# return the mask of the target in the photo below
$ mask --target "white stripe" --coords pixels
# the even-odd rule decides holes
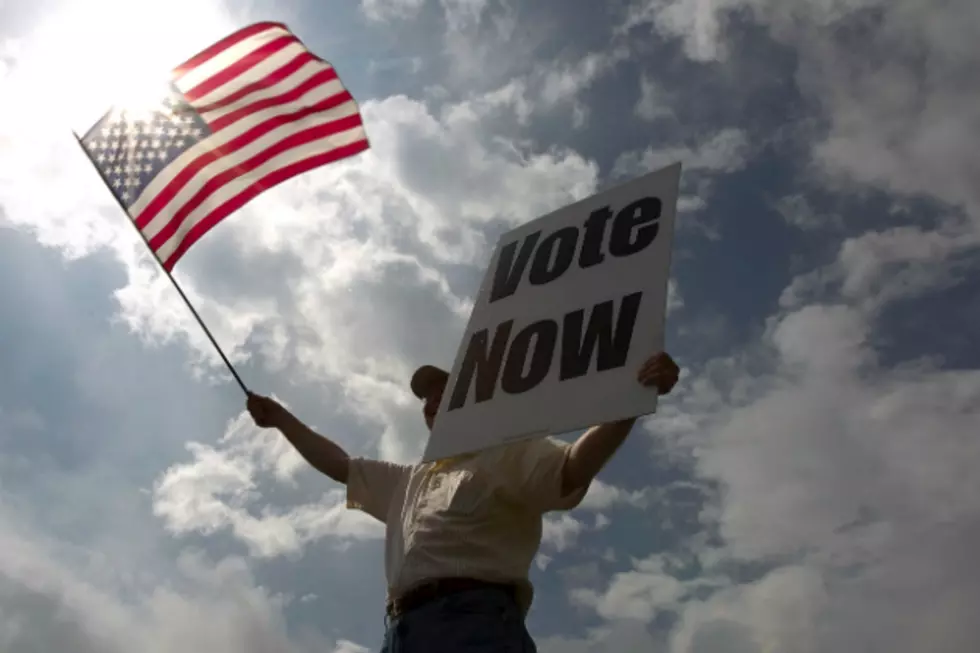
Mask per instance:
[[[268,57],[251,68],[246,72],[192,102],[192,107],[203,107],[220,101],[255,81],[259,80],[286,64],[299,55],[308,51],[300,42],[294,42]]]
[[[353,102],[347,102],[328,111],[315,113],[298,121],[284,124],[265,134],[241,149],[213,161],[203,168],[180,189],[176,196],[141,230],[148,240],[154,238],[170,220],[173,213],[195,196],[207,182],[218,175],[247,161],[292,134],[345,117],[358,114],[357,105]]]
[[[228,114],[259,101],[279,96],[291,91],[305,82],[315,74],[324,70],[329,70],[330,66],[325,66],[319,61],[314,60],[308,62],[294,72],[288,77],[272,86],[251,93],[228,105],[213,110],[200,113],[206,122],[211,123]],[[196,109],[197,102],[192,104]],[[201,106],[205,106],[202,102]]]
[[[366,138],[365,130],[361,124],[355,128],[334,134],[289,150],[278,155],[257,168],[223,186],[192,212],[170,238],[156,252],[158,259],[165,264],[190,230],[216,208],[244,191],[258,180],[275,170],[330,151]]]
[[[162,192],[178,173],[201,155],[221,147],[260,124],[273,117],[289,114],[338,94],[344,89],[339,80],[335,79],[328,83],[314,88],[292,103],[278,105],[245,117],[190,147],[153,178],[130,209],[130,215],[139,216],[146,208],[153,197]]]
[[[289,32],[278,25],[253,35],[239,42],[187,73],[176,82],[177,87],[183,94],[201,83],[272,40],[289,34]]]

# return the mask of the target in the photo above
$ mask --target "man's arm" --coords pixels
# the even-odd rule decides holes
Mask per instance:
[[[635,417],[624,420],[606,423],[593,427],[577,439],[568,452],[562,471],[561,487],[563,495],[567,495],[589,484],[626,439],[635,423]],[[679,367],[668,354],[661,352],[648,359],[639,370],[637,380],[646,387],[656,387],[660,395],[667,395],[678,381]]]
[[[592,427],[575,441],[568,453],[562,472],[562,494],[566,495],[589,484],[623,443],[630,432],[635,422],[635,417],[625,420],[607,423]]]
[[[247,408],[258,426],[266,428],[275,428],[280,431],[306,461],[316,469],[339,483],[346,484],[348,480],[350,459],[347,453],[335,443],[314,431],[273,399],[255,394],[249,394]]]

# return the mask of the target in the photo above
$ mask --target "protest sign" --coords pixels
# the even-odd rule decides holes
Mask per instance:
[[[573,431],[598,423],[652,413],[656,408],[656,391],[639,385],[635,376],[644,359],[663,349],[668,279],[680,173],[679,162],[565,207],[503,234],[494,251],[457,354],[423,459],[429,461],[476,451],[514,440]]]

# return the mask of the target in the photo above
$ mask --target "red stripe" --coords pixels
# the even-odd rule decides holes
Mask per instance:
[[[238,59],[215,74],[203,81],[193,88],[183,93],[186,99],[191,102],[204,96],[239,76],[275,53],[293,43],[298,43],[297,38],[289,34],[272,40],[246,55]]]
[[[302,119],[313,113],[331,109],[353,99],[346,90],[318,103],[298,110],[292,113],[275,116],[261,123],[217,148],[203,153],[185,166],[175,176],[148,204],[145,208],[135,219],[136,227],[143,229],[177,194],[195,175],[212,162],[224,156],[228,156],[277,127]]]
[[[218,101],[208,105],[194,107],[200,114],[225,107],[254,92],[273,86],[291,75],[308,62],[319,60],[309,52],[302,52],[291,61],[263,78],[241,88],[234,93]]]
[[[361,140],[303,160],[273,171],[218,207],[192,228],[184,238],[167,261],[161,264],[168,271],[172,271],[173,267],[192,245],[223,219],[261,193],[295,176],[320,166],[351,156],[368,149],[369,145],[366,139]]]
[[[209,125],[214,132],[219,131],[229,125],[250,115],[272,107],[292,102],[297,100],[314,88],[337,78],[336,72],[332,69],[325,69],[318,72],[296,87],[280,95],[260,100],[230,112],[213,121],[209,121]],[[349,99],[349,93],[344,91],[327,99],[328,103],[341,95],[346,94]]]
[[[275,22],[261,22],[246,27],[226,37],[189,59],[173,70],[172,77],[174,81],[218,55],[222,52],[240,42],[264,31],[279,28],[289,31],[285,24]]]
[[[151,249],[155,251],[170,239],[190,213],[200,206],[206,199],[223,186],[236,178],[248,173],[279,154],[333,134],[354,128],[362,124],[360,116],[356,114],[347,117],[292,134],[263,150],[244,162],[208,179],[192,197],[176,211],[164,227],[149,242]]]

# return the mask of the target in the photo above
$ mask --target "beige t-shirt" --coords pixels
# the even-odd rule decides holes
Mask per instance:
[[[522,441],[437,463],[402,465],[359,458],[351,458],[347,487],[347,507],[361,510],[386,523],[385,565],[389,597],[396,597],[422,581],[450,577],[469,577],[494,582],[510,582],[519,585],[518,599],[526,613],[534,594],[528,578],[531,563],[540,545],[544,512],[570,509],[580,504],[587,487],[561,497],[561,472],[570,444],[548,437]]]

